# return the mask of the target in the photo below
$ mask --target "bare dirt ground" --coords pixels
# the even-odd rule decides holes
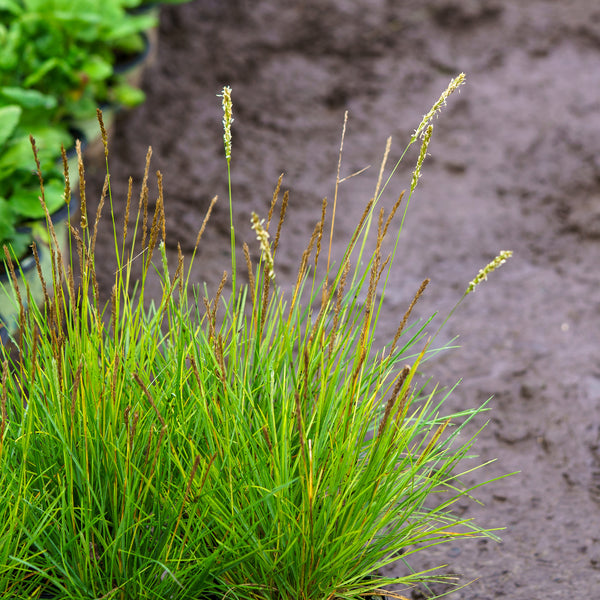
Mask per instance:
[[[341,176],[373,164],[366,173],[349,180],[340,187],[336,242],[341,247],[373,191],[387,136],[393,136],[390,162],[396,161],[423,115],[454,76],[464,70],[468,80],[435,122],[433,139],[421,181],[410,206],[385,304],[382,338],[393,332],[423,277],[433,280],[417,309],[422,317],[439,310],[438,322],[451,309],[477,271],[503,249],[512,249],[515,256],[462,304],[445,331],[446,340],[460,333],[459,348],[427,364],[428,373],[445,385],[464,379],[450,400],[451,408],[473,407],[493,395],[490,421],[475,446],[482,460],[499,459],[472,481],[518,470],[522,472],[478,491],[482,506],[468,504],[458,508],[488,527],[505,526],[500,543],[481,541],[427,551],[415,567],[448,564],[442,571],[461,574],[461,584],[476,579],[472,585],[449,594],[450,599],[564,600],[600,598],[600,72],[600,7],[596,0],[195,0],[191,4],[162,9],[158,59],[145,75],[146,104],[119,119],[112,145],[112,180],[118,191],[131,173],[139,186],[147,146],[154,147],[153,168],[164,172],[169,238],[190,253],[210,198],[220,195],[216,215],[203,241],[194,278],[215,287],[228,264],[229,246],[226,167],[223,155],[219,90],[231,84],[234,99],[233,182],[236,221],[240,239],[254,240],[249,227],[249,211],[265,212],[280,172],[292,204],[277,272],[280,283],[290,283],[325,196],[332,199],[344,111],[350,111]],[[384,196],[388,206],[408,184],[418,149],[415,145]],[[100,280],[110,291],[111,271],[109,259]],[[111,244],[104,231],[100,251],[109,256]],[[414,600],[427,590],[411,590]]]

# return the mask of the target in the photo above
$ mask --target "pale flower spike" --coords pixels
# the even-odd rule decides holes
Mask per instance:
[[[482,269],[479,272],[475,279],[471,281],[464,295],[466,295],[475,290],[476,286],[480,284],[482,281],[487,280],[487,275],[498,268],[505,263],[507,259],[511,257],[513,253],[512,251],[501,251],[497,257]]]
[[[261,253],[265,263],[265,274],[271,279],[275,279],[274,263],[269,242],[269,234],[263,227],[264,219],[260,221],[258,215],[254,212],[251,213],[252,228],[256,233],[257,238],[260,243]]]
[[[232,110],[231,87],[227,86],[223,88],[222,94],[217,95],[222,98],[223,116],[224,138],[225,153],[227,161],[229,162],[231,158],[232,139],[231,136],[231,126],[234,120],[232,116]]]
[[[451,81],[446,89],[442,94],[438,100],[432,107],[428,113],[424,116],[420,124],[415,131],[413,135],[413,141],[423,134],[428,124],[445,103],[448,97],[465,82],[465,74],[461,73]]]
[[[425,133],[421,147],[420,153],[415,169],[413,173],[410,191],[413,192],[416,187],[418,182],[421,175],[422,166],[427,153],[428,146],[432,135],[433,125],[429,125]]]

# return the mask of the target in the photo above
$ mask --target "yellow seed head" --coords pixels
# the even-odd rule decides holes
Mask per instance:
[[[432,135],[433,125],[430,124],[427,129],[424,135],[419,156],[412,178],[410,191],[413,192],[417,185],[419,179],[421,175],[421,171],[424,160],[426,156],[429,143]]]
[[[275,279],[274,267],[274,263],[269,242],[269,234],[263,226],[264,220],[260,220],[258,216],[254,211],[251,215],[252,228],[256,233],[257,238],[260,243],[262,257],[265,262],[265,274],[271,279]]]
[[[448,97],[465,82],[465,74],[461,73],[451,81],[446,89],[430,110],[423,118],[420,124],[415,131],[413,136],[413,140],[417,139],[419,136],[423,135],[424,132],[429,123],[436,114],[446,102]]]
[[[232,110],[231,87],[225,86],[219,96],[222,97],[223,117],[224,137],[225,155],[228,162],[231,158],[231,149],[232,145],[231,132],[231,126],[234,120],[232,116]]]
[[[511,257],[513,253],[512,251],[501,251],[497,257],[482,269],[480,270],[478,274],[470,283],[465,293],[465,295],[470,293],[483,281],[487,279],[487,275],[498,268],[505,263],[507,259]]]

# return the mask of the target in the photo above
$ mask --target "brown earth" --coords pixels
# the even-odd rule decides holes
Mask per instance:
[[[373,164],[368,172],[344,182],[339,191],[336,244],[341,248],[373,190],[387,136],[393,135],[391,161],[395,162],[418,123],[454,75],[464,70],[468,84],[450,99],[436,125],[422,179],[411,202],[385,304],[382,337],[393,331],[424,276],[433,280],[417,309],[422,318],[438,310],[440,323],[477,272],[502,249],[512,249],[515,256],[462,304],[445,329],[446,340],[460,333],[460,348],[428,364],[428,373],[445,385],[464,379],[450,400],[450,408],[472,407],[493,395],[490,422],[475,445],[482,460],[498,459],[474,480],[519,470],[519,474],[478,490],[482,506],[467,503],[458,508],[488,527],[506,527],[500,543],[481,541],[427,551],[416,566],[449,565],[442,571],[462,574],[461,584],[477,578],[471,586],[448,594],[451,599],[555,600],[600,598],[600,285],[600,7],[595,0],[247,0],[197,0],[189,4],[162,9],[158,58],[145,75],[146,104],[118,119],[111,154],[112,179],[119,198],[130,173],[139,187],[147,146],[154,147],[153,167],[164,172],[169,238],[190,253],[211,196],[220,195],[217,211],[202,244],[194,279],[216,287],[229,256],[226,165],[223,156],[219,90],[231,84],[234,98],[233,189],[238,238],[253,241],[248,218],[251,209],[264,214],[280,172],[291,195],[291,208],[277,270],[279,281],[287,285],[320,211],[321,197],[333,195],[344,110],[349,110],[342,177]],[[388,206],[408,184],[418,148],[415,144],[384,196]],[[110,241],[103,231],[99,263],[107,264],[100,278],[106,292],[111,287]]]

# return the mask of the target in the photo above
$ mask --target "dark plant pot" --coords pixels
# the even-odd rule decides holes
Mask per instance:
[[[145,31],[148,41],[149,49],[145,61],[145,65],[148,66],[154,64],[157,54],[159,28],[157,26]],[[128,13],[132,15],[145,15],[154,17],[158,24],[160,16],[160,2],[149,2],[127,10]]]
[[[151,30],[140,33],[144,44],[144,49],[138,54],[131,56],[123,57],[116,62],[112,70],[116,76],[123,78],[125,82],[133,87],[140,87],[144,71],[156,58],[157,45],[158,27]]]

